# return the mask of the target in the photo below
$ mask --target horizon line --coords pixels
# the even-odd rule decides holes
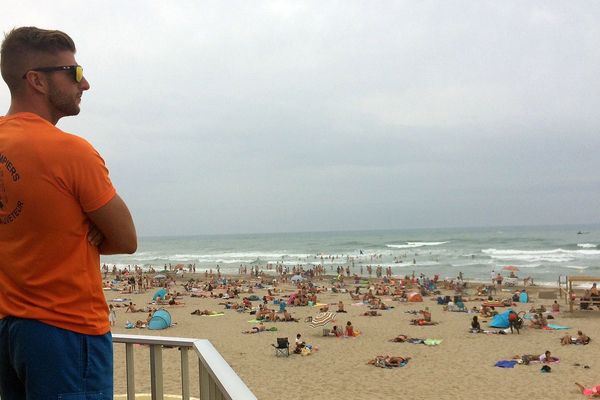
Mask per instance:
[[[600,222],[580,224],[575,223],[563,224],[544,224],[522,225],[483,225],[461,226],[431,227],[392,228],[372,228],[366,229],[336,230],[315,230],[293,231],[250,232],[214,233],[173,234],[161,235],[140,235],[139,238],[173,238],[194,237],[209,236],[213,237],[224,236],[259,235],[292,234],[304,234],[343,233],[374,232],[409,231],[437,230],[454,229],[474,229],[513,228],[570,227],[584,227],[599,226]]]

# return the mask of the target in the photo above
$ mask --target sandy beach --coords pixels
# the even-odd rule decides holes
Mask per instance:
[[[473,314],[447,311],[433,299],[438,296],[425,297],[423,302],[411,303],[392,301],[390,296],[381,296],[383,302],[395,308],[379,311],[383,316],[371,317],[361,316],[369,308],[350,298],[350,294],[325,291],[318,295],[318,303],[336,304],[342,300],[348,313],[338,314],[335,324],[344,326],[348,320],[362,334],[353,338],[323,337],[323,328],[312,328],[303,320],[318,313],[319,307],[287,307],[293,316],[301,322],[265,322],[266,328],[277,327],[277,332],[268,331],[255,334],[241,334],[256,324],[248,322],[255,317],[217,304],[224,299],[203,298],[183,296],[184,305],[164,306],[172,316],[174,326],[165,330],[125,329],[126,320],[146,319],[147,313],[126,313],[124,307],[116,307],[117,322],[112,332],[120,333],[209,339],[259,399],[308,399],[317,398],[338,399],[407,398],[420,399],[432,398],[441,399],[471,398],[502,399],[509,397],[521,399],[530,398],[569,399],[584,398],[573,382],[590,387],[600,383],[599,340],[600,310],[568,313],[564,300],[558,299],[562,310],[551,323],[567,326],[572,329],[550,331],[524,328],[519,334],[476,334],[468,332]],[[540,354],[547,350],[560,359],[560,363],[551,365],[552,373],[540,373],[541,364],[517,365],[513,369],[494,367],[498,360],[508,360],[515,354]],[[272,346],[278,337],[288,337],[292,346],[297,333],[319,350],[308,356],[292,354],[288,357],[276,357]],[[163,349],[163,361],[166,393],[180,394],[179,369],[179,354],[177,349]],[[141,393],[149,393],[149,352],[146,346],[135,346],[136,390]],[[115,345],[115,394],[125,393],[125,376],[124,345]],[[366,364],[375,356],[387,354],[412,358],[405,367],[385,369]],[[141,294],[124,294],[117,291],[104,291],[110,305],[115,298],[128,298],[140,308],[149,304],[156,289],[152,288]],[[390,342],[398,333],[413,337],[442,339],[439,346]],[[531,304],[517,304],[512,308],[522,312],[543,304],[549,308],[553,300],[537,298],[538,287],[528,288]],[[429,306],[435,326],[416,326],[409,324],[416,316],[406,311],[420,310]],[[589,345],[561,345],[560,338],[567,334],[575,334],[580,329],[593,339]],[[197,395],[197,364],[191,356],[192,396]],[[223,312],[223,316],[214,317],[190,315],[196,309]],[[283,292],[280,296],[293,293],[294,287],[288,284],[280,286]],[[331,287],[329,279],[314,281],[319,287]],[[516,288],[498,292],[498,297],[508,297]],[[173,290],[185,293],[180,284],[192,275],[186,275]],[[469,308],[481,306],[481,300],[464,303]],[[473,295],[475,284],[469,284],[466,294]],[[255,294],[262,298],[266,290],[256,289]],[[487,329],[487,319],[482,317],[482,328]],[[338,306],[332,305],[329,310],[335,311]],[[270,301],[269,308],[278,307]],[[356,285],[347,283],[349,290]],[[453,294],[443,290],[441,294]]]

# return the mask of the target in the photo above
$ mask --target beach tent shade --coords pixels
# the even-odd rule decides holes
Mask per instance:
[[[295,275],[293,277],[292,275],[291,281],[293,282],[302,281],[305,279],[300,275]]]
[[[515,272],[519,271],[519,268],[515,266],[511,265],[509,265],[504,267],[503,266],[503,270],[511,271]]]
[[[153,296],[152,300],[154,301],[159,297],[164,300],[167,293],[167,290],[164,288],[159,288],[161,289],[157,290]]]
[[[162,274],[158,274],[154,276],[154,279],[166,279],[167,277],[166,275]]]
[[[165,329],[171,326],[171,316],[168,311],[163,309],[158,309],[160,310],[155,311],[147,325],[147,328],[153,330],[160,330]]]
[[[528,293],[526,292],[521,292],[519,298],[520,303],[528,303]]]
[[[511,310],[509,309],[499,314],[495,315],[492,319],[489,324],[490,327],[497,328],[508,328],[509,326],[509,314]]]
[[[422,302],[423,300],[423,299],[420,293],[414,292],[412,292],[407,295],[408,302]]]
[[[313,328],[327,325],[330,322],[334,321],[336,317],[336,313],[330,312],[324,312],[318,314],[312,318],[310,323],[308,324]]]

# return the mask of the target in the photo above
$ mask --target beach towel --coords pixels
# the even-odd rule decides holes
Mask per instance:
[[[264,321],[261,320],[253,319],[248,321],[250,323],[259,323]]]
[[[550,330],[566,330],[571,328],[569,327],[553,324],[548,324],[546,328],[545,326],[543,329]]]
[[[435,346],[441,344],[443,340],[441,339],[433,339],[427,338],[429,339],[425,339],[423,343],[428,346]]]
[[[496,302],[491,301],[487,301],[482,303],[483,306],[494,307],[504,307],[507,306],[503,303],[498,301]]]
[[[205,315],[203,316],[213,317],[217,317],[225,315],[224,313],[217,313],[209,315]]]
[[[504,368],[514,368],[514,367],[517,363],[517,361],[513,360],[501,360],[497,362],[496,362],[495,366],[497,367]]]

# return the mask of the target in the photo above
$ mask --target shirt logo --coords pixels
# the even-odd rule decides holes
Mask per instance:
[[[19,181],[20,177],[16,167],[14,165],[4,154],[0,153],[0,224],[8,224],[12,222],[21,214],[24,204],[22,200],[17,200],[12,206],[10,203],[9,190],[10,186]]]

